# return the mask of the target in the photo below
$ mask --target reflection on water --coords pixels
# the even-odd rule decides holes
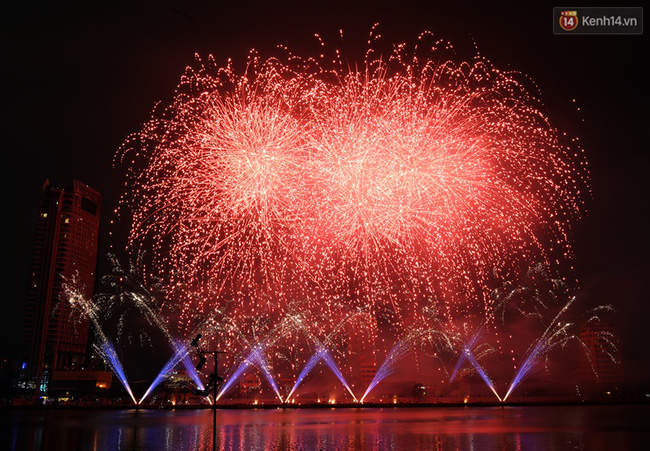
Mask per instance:
[[[548,450],[626,450],[645,449],[650,438],[650,406],[540,406],[534,407],[405,408],[389,409],[330,409],[218,410],[217,448],[224,450]],[[145,411],[85,410],[5,410],[0,412],[1,427],[10,433],[10,449],[1,444],[2,449],[28,450],[212,450],[212,412],[208,410]]]

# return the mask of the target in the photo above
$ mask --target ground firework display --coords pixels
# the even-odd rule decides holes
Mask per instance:
[[[449,44],[424,33],[411,45],[397,44],[389,55],[371,49],[357,65],[333,47],[314,57],[295,55],[283,48],[267,59],[252,52],[244,68],[231,60],[221,64],[211,57],[199,59],[182,77],[171,103],[157,106],[150,121],[127,141],[118,155],[119,164],[128,167],[130,175],[121,211],[132,219],[130,246],[133,251],[150,250],[149,272],[165,279],[170,315],[183,331],[191,331],[211,318],[227,310],[229,340],[246,335],[245,342],[254,347],[290,316],[291,332],[323,339],[354,315],[366,315],[402,325],[425,320],[427,308],[434,306],[451,328],[461,319],[483,324],[493,321],[494,305],[490,293],[501,280],[514,280],[535,261],[557,269],[571,259],[570,223],[580,217],[588,172],[579,146],[560,132],[547,118],[533,83],[523,74],[501,70],[481,56],[459,62]]]

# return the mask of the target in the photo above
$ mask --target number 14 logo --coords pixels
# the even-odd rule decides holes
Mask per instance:
[[[562,11],[560,17],[559,21],[561,28],[567,31],[571,31],[575,29],[578,25],[578,20],[577,11]]]

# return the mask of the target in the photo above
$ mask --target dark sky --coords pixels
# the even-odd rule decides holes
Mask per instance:
[[[616,322],[623,339],[623,351],[630,380],[650,382],[648,338],[650,308],[648,206],[648,91],[648,36],[553,36],[552,31],[552,5],[511,6],[482,2],[478,6],[456,1],[441,5],[432,0],[425,2],[268,2],[258,5],[248,2],[154,2],[119,6],[18,4],[3,8],[1,16],[2,138],[5,180],[2,198],[5,214],[2,224],[2,254],[5,325],[0,336],[1,354],[15,353],[21,328],[39,193],[46,178],[61,185],[77,178],[100,190],[104,198],[101,252],[104,256],[108,243],[108,222],[121,192],[122,176],[112,168],[112,156],[128,134],[138,130],[156,101],[168,99],[185,67],[193,62],[194,53],[214,54],[219,62],[228,57],[243,60],[251,47],[270,53],[276,44],[286,44],[300,54],[316,48],[314,32],[334,41],[340,28],[345,32],[347,42],[362,55],[370,27],[377,21],[386,41],[412,41],[425,29],[451,41],[462,55],[472,56],[474,45],[498,67],[521,70],[538,83],[547,112],[554,124],[581,139],[591,166],[593,198],[587,202],[590,214],[575,228],[576,265],[584,297],[590,304],[611,303],[617,308]]]

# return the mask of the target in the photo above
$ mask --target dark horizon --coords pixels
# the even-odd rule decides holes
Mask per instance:
[[[298,53],[309,53],[319,46],[314,33],[335,44],[341,28],[350,53],[362,58],[369,31],[375,22],[387,42],[413,41],[425,30],[452,42],[462,60],[480,52],[498,67],[523,72],[537,84],[549,118],[556,127],[580,139],[590,166],[592,196],[586,200],[587,215],[573,228],[576,273],[580,281],[580,295],[588,305],[613,304],[616,309],[615,323],[620,333],[627,381],[647,388],[650,383],[650,351],[646,345],[650,313],[648,205],[650,191],[644,180],[650,158],[645,151],[648,143],[646,74],[642,69],[648,61],[647,36],[554,36],[552,30],[552,5],[538,6],[451,5],[435,6],[425,2],[402,5],[386,2],[335,3],[322,8],[312,5],[204,5],[166,2],[122,7],[25,6],[14,5],[3,15],[2,74],[5,90],[3,131],[6,158],[16,162],[2,196],[11,215],[4,221],[3,260],[8,308],[6,315],[15,320],[2,329],[2,356],[18,357],[23,317],[40,190],[47,178],[54,184],[69,184],[76,178],[98,190],[103,198],[99,262],[99,275],[106,271],[109,244],[120,244],[108,236],[123,184],[123,174],[112,168],[113,156],[124,140],[147,120],[155,102],[169,100],[186,66],[193,64],[195,53],[244,61],[251,47],[270,56],[276,44],[285,44]]]

